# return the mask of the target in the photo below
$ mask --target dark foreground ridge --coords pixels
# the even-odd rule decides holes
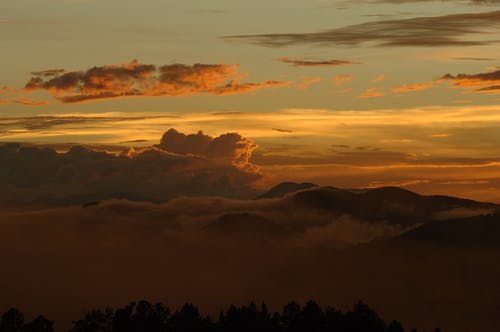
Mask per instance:
[[[239,307],[232,305],[225,311],[221,311],[219,317],[215,320],[208,316],[202,316],[198,308],[192,304],[187,303],[180,309],[174,312],[161,303],[152,304],[146,301],[131,303],[119,309],[92,310],[87,312],[82,319],[75,321],[68,332],[200,332],[254,332],[329,332],[406,332],[401,323],[395,320],[388,323],[366,304],[359,302],[351,310],[344,312],[331,307],[323,309],[314,301],[307,302],[304,306],[291,302],[283,307],[281,312],[270,312],[265,303],[258,306],[252,302],[248,305]],[[43,316],[39,316],[30,322],[25,323],[23,313],[17,309],[11,308],[2,315],[0,322],[0,332],[49,332],[54,331],[54,323]],[[434,332],[439,332],[440,328],[435,328]],[[411,332],[418,331],[412,328]]]

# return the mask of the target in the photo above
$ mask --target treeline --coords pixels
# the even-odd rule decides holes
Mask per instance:
[[[222,311],[217,319],[213,319],[207,316],[202,316],[198,308],[192,304],[186,304],[180,309],[174,312],[161,303],[152,304],[146,301],[131,303],[119,309],[92,310],[86,313],[83,318],[74,322],[69,332],[406,332],[401,323],[395,320],[388,323],[366,304],[359,302],[351,310],[344,312],[331,307],[321,308],[315,301],[309,301],[303,306],[293,302],[284,306],[281,312],[270,312],[268,308],[264,303],[259,306],[252,302],[248,305],[239,307],[231,305],[226,311]],[[0,321],[0,332],[54,332],[54,323],[41,315],[29,322],[25,322],[22,312],[13,308],[3,314]],[[440,328],[435,328],[434,332],[440,332]],[[414,328],[409,332],[417,332]]]

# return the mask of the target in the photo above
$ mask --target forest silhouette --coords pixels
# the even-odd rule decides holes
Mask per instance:
[[[103,310],[97,309],[87,311],[81,319],[74,321],[68,332],[255,332],[407,332],[398,320],[387,322],[375,311],[363,302],[356,303],[352,309],[344,312],[329,306],[325,308],[320,307],[315,301],[309,301],[303,306],[295,302],[291,302],[285,305],[280,312],[271,312],[265,303],[258,306],[253,302],[247,305],[239,306],[232,305],[226,310],[221,311],[217,319],[202,315],[197,307],[190,303],[184,304],[179,310],[173,311],[162,303],[153,304],[145,300],[137,302],[132,302],[122,308],[114,309],[109,307]],[[54,332],[54,322],[41,315],[29,322],[25,322],[23,313],[15,308],[11,308],[2,315],[0,322],[0,332]],[[440,332],[440,328],[435,328],[433,332]],[[415,328],[408,332],[418,332]]]

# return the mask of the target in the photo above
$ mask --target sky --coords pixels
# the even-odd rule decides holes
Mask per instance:
[[[257,188],[266,188],[285,180],[300,181],[349,188],[399,186],[425,194],[445,194],[487,201],[500,202],[500,10],[499,1],[435,1],[389,0],[331,1],[284,0],[241,2],[222,0],[203,1],[129,0],[3,0],[0,4],[0,39],[2,46],[0,68],[0,142],[24,142],[65,152],[75,143],[118,154],[133,148],[136,152],[160,143],[161,136],[171,128],[181,133],[217,138],[227,133],[237,133],[231,163],[239,167],[258,169],[259,179],[252,184]],[[211,151],[201,155],[217,158]]]
[[[386,316],[401,319],[408,327],[428,330],[438,325],[447,331],[498,331],[500,292],[499,246],[500,160],[500,0],[247,0],[0,0],[0,259],[11,273],[0,274],[0,284],[9,286],[0,297],[0,313],[13,306],[25,310],[27,318],[39,313],[57,321],[56,331],[65,329],[87,309],[120,305],[143,298],[173,305],[192,302],[216,315],[224,305],[263,301],[277,307],[292,300],[303,302],[315,298],[319,303],[346,308],[361,299]],[[431,195],[449,195],[474,201]]]

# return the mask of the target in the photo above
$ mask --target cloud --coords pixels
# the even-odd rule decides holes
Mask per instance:
[[[373,2],[377,3],[381,3],[402,4],[411,3],[422,2],[427,2],[436,1],[434,0],[376,0]],[[492,5],[499,4],[500,2],[499,0],[467,0],[467,2],[468,2],[475,5]],[[452,1],[454,2],[458,2],[460,1],[452,0],[441,0],[444,1],[448,2]]]
[[[373,87],[365,90],[366,91],[357,97],[360,98],[372,98],[379,97],[383,96],[383,93],[379,92],[377,88]]]
[[[496,93],[500,92],[500,70],[495,70],[495,71],[483,73],[473,74],[460,74],[456,75],[448,74],[444,75],[441,79],[442,80],[450,82],[453,86],[457,87],[466,88],[474,88],[473,92],[485,92]]]
[[[423,83],[409,84],[404,84],[396,87],[391,90],[395,93],[404,93],[418,91],[425,90],[433,87],[436,84],[433,82],[427,82]]]
[[[454,57],[450,59],[458,60],[475,61],[491,61],[496,60],[495,58],[479,57]]]
[[[381,82],[385,80],[385,75],[381,74],[382,75],[379,75],[375,77],[370,81],[374,84]]]
[[[243,167],[248,166],[249,160],[253,151],[257,146],[252,142],[236,133],[227,133],[214,138],[204,134],[200,131],[196,134],[190,134],[186,135],[178,132],[174,129],[169,129],[162,137],[160,143],[156,147],[162,150],[179,154],[200,156],[220,161],[226,161],[235,165]]]
[[[385,237],[395,236],[407,229],[384,223],[370,223],[347,216],[322,215],[286,200],[233,200],[213,198],[179,198],[160,204],[112,200],[85,208],[77,207],[16,212],[0,211],[0,259],[6,272],[0,275],[0,281],[5,285],[0,302],[3,309],[14,304],[28,313],[41,312],[56,320],[61,329],[82,315],[84,309],[108,306],[119,307],[133,299],[144,298],[154,301],[165,299],[174,307],[187,301],[200,302],[202,311],[217,315],[222,305],[264,301],[271,309],[292,299],[302,302],[310,298],[344,308],[361,298],[371,303],[388,315],[399,317],[408,325],[422,330],[438,322],[444,330],[459,331],[462,325],[478,331],[495,331],[499,320],[477,302],[496,309],[500,303],[495,289],[498,278],[498,248],[491,249],[472,245],[444,246],[439,244],[428,246],[419,241],[410,243],[383,241]],[[262,223],[273,223],[290,230],[288,237],[270,238],[265,227],[255,228],[261,236],[248,240],[235,236],[214,235],[204,230],[205,226],[224,216],[238,226],[238,216],[253,216]],[[478,237],[494,227],[468,227],[458,230],[459,234],[469,230],[478,230]],[[408,213],[413,209],[406,206],[393,206],[394,210]],[[458,229],[445,227],[439,234],[456,233]],[[379,238],[379,243],[350,246]],[[457,318],[456,312],[470,313]],[[306,282],[312,275],[315,282]]]
[[[272,128],[273,131],[276,131],[282,133],[290,133],[294,132],[292,130],[284,129],[276,128]]]
[[[394,187],[404,187],[419,184],[427,184],[431,182],[430,180],[426,179],[404,179],[406,180],[385,181],[373,181],[366,186],[369,188],[375,188]]]
[[[401,138],[397,138],[399,139],[382,139],[381,142],[384,143],[410,143],[415,142],[415,139]]]
[[[284,87],[288,86],[292,84],[292,82],[279,81],[275,80],[271,80],[258,83],[239,83],[233,81],[221,87],[217,88],[214,92],[214,94],[219,96],[237,94],[247,93],[251,92],[265,88],[275,88]]]
[[[452,136],[448,133],[437,133],[429,135],[434,138],[443,138]]]
[[[69,115],[52,115],[28,117],[12,117],[0,119],[0,128],[5,129],[11,129],[27,131],[45,131],[53,129],[55,127],[61,128],[62,127],[77,125],[85,125],[84,128],[88,130],[89,127],[103,125],[108,126],[111,124],[116,126],[120,123],[128,122],[153,121],[158,121],[176,118],[175,116],[163,115],[136,115],[138,116],[121,114],[121,115],[101,113],[97,115],[86,114],[86,115],[77,114]]]
[[[346,65],[359,64],[358,62],[354,62],[346,60],[310,60],[302,58],[293,59],[289,58],[280,58],[276,60],[284,63],[288,63],[294,66],[295,67],[307,67],[330,66],[342,66]]]
[[[0,105],[7,105],[18,104],[28,106],[43,106],[48,104],[48,101],[42,100],[38,100],[31,98],[20,98],[16,99],[0,99]]]
[[[30,73],[34,76],[43,76],[47,77],[48,76],[56,76],[64,73],[66,71],[63,69],[48,69],[50,70],[36,71]]]
[[[298,84],[298,87],[301,89],[305,89],[311,85],[321,82],[321,78],[317,77],[302,77],[302,81]]]
[[[482,88],[476,90],[476,92],[491,93],[500,93],[500,85],[492,85],[494,86],[490,86]]]
[[[228,39],[248,41],[262,46],[279,47],[300,44],[306,44],[323,46],[330,45],[348,45],[352,46],[366,44],[378,46],[466,46],[496,43],[496,40],[475,39],[468,39],[467,36],[486,36],[499,29],[500,25],[500,11],[479,13],[458,14],[430,17],[419,17],[407,19],[385,20],[357,24],[320,32],[250,35],[228,36],[223,38]]]
[[[342,74],[344,75],[337,75],[332,79],[335,85],[337,86],[341,86],[350,81],[354,78],[353,77],[352,75],[348,75]]]
[[[82,204],[88,201],[109,198],[126,198],[136,200],[161,201],[180,195],[213,195],[237,197],[255,196],[256,190],[253,184],[263,176],[257,167],[248,161],[256,145],[235,133],[224,134],[213,138],[204,134],[184,135],[172,129],[165,133],[159,145],[147,147],[137,151],[132,149],[119,154],[113,154],[103,151],[77,146],[71,147],[69,151],[60,154],[50,148],[8,143],[0,146],[0,184],[3,189],[0,193],[2,206],[16,206],[20,204],[50,206],[55,205]]]
[[[16,104],[28,106],[42,106],[48,104],[48,101],[44,100],[39,100],[31,98],[25,96],[25,91],[8,86],[4,86],[0,88],[0,105],[12,105]]]
[[[212,64],[195,64],[191,66],[182,64],[165,65],[158,68],[154,65],[142,64],[137,61],[133,61],[125,64],[94,67],[85,71],[66,71],[59,69],[34,72],[32,77],[25,87],[25,91],[45,90],[52,94],[56,99],[64,103],[75,103],[105,99],[129,97],[162,96],[181,96],[201,94],[224,95],[246,93],[265,88],[287,86],[289,82],[271,80],[255,83],[238,82],[245,75],[237,71],[238,65]]]

